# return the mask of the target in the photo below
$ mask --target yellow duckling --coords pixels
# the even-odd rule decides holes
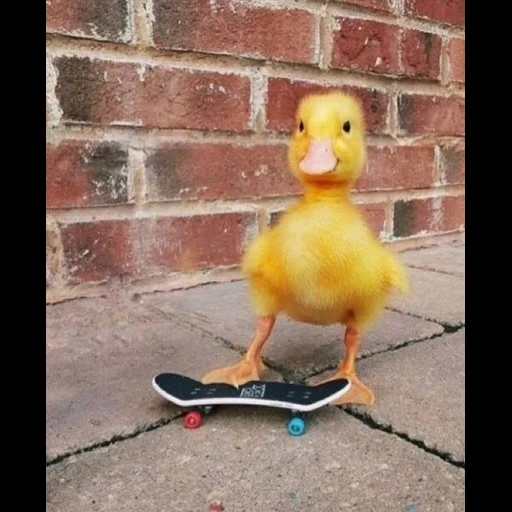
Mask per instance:
[[[203,379],[204,383],[223,382],[235,385],[258,379],[264,367],[261,358],[261,352],[272,331],[277,315],[283,313],[298,321],[321,325],[339,323],[346,326],[344,338],[345,355],[335,374],[325,380],[346,377],[352,382],[351,390],[336,403],[374,404],[374,393],[356,377],[355,362],[363,330],[369,326],[384,309],[389,294],[395,289],[405,293],[408,289],[408,282],[404,268],[393,253],[384,247],[369,228],[359,211],[350,202],[350,189],[361,173],[365,160],[364,120],[360,104],[352,97],[336,92],[305,97],[297,108],[296,127],[289,143],[289,166],[304,187],[304,196],[282,216],[276,226],[262,233],[247,249],[242,267],[249,280],[252,303],[257,316],[256,332],[246,355],[235,365],[211,371]]]

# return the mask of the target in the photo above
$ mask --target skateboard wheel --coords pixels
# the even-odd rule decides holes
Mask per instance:
[[[202,418],[200,413],[196,411],[191,411],[186,414],[183,419],[183,423],[186,429],[193,429],[197,428],[201,425],[202,421]]]
[[[306,426],[304,420],[301,418],[297,417],[293,417],[288,423],[287,428],[289,434],[293,436],[299,436],[303,434],[304,434]]]

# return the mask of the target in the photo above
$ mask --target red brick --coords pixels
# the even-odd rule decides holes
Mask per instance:
[[[381,190],[414,189],[429,188],[433,183],[435,151],[433,147],[405,146],[375,147],[369,146],[367,154],[367,166],[356,185],[357,190]]]
[[[256,225],[255,213],[228,213],[176,218],[162,218],[145,221],[143,239],[146,244],[144,265],[154,269],[158,274],[167,273],[171,271],[188,271],[204,269],[220,266],[230,266],[239,264],[246,240]]]
[[[343,68],[387,74],[399,74],[399,27],[379,22],[349,18],[336,18],[336,22],[339,27],[334,33],[332,56],[332,68]]]
[[[171,128],[245,131],[249,128],[250,110],[250,82],[248,78],[234,75],[226,75],[210,72],[188,71],[155,67],[144,67],[136,64],[94,60],[80,57],[60,57],[54,60],[58,73],[56,93],[62,109],[64,122],[75,123],[144,126],[154,128]]]
[[[46,208],[65,208],[100,205],[117,204],[128,202],[128,153],[127,148],[116,142],[65,141],[55,146],[46,144]]]
[[[433,199],[417,199],[419,200],[398,201],[394,204],[393,227],[393,233],[394,237],[403,238],[415,235],[421,232],[431,232],[435,230]]]
[[[256,226],[255,213],[227,213],[223,214],[198,215],[187,217],[163,217],[128,220],[108,220],[70,224],[63,226],[62,231],[64,251],[70,284],[109,281],[113,279],[132,281],[146,277],[166,275],[178,271],[200,270],[220,266],[229,266],[238,264],[246,241]]]
[[[135,270],[135,263],[133,257],[133,246],[131,237],[130,220],[116,220],[104,221],[75,223],[62,226],[62,240],[68,276],[70,284],[107,281],[113,278],[124,278],[133,274]]]
[[[422,31],[404,29],[402,36],[401,43],[402,71],[407,76],[421,78],[439,79],[440,73],[440,64],[442,40],[440,36]]]
[[[129,22],[128,17],[129,13],[128,0],[46,0],[46,29],[48,33],[59,33],[96,39],[122,42],[126,42],[130,40]]]
[[[244,146],[232,144],[190,143],[169,144],[147,152],[146,164],[148,185],[148,196],[151,201],[180,200],[207,200],[235,198],[256,198],[289,195],[301,192],[297,181],[288,169],[286,145],[258,145]]]
[[[384,231],[384,227],[386,216],[386,203],[375,203],[373,204],[362,204],[356,205],[362,213],[373,232],[378,236]]]
[[[230,0],[196,0],[192,2],[188,0],[153,0],[155,20],[153,29],[156,46],[160,48],[240,55],[261,59],[280,61],[313,63],[315,59],[315,42],[317,21],[314,14],[298,9],[272,9],[239,3],[234,3]],[[296,40],[300,33],[300,43]]]
[[[465,0],[405,0],[404,6],[406,14],[416,17],[426,18],[444,23],[461,26],[465,26]]]
[[[397,0],[341,0],[345,4],[350,4],[367,8],[374,10],[385,12],[393,12],[394,8],[393,2]]]
[[[444,177],[444,182],[448,184],[465,184],[465,150],[464,143],[445,145],[441,147],[441,152],[440,163]]]
[[[450,68],[450,74],[449,76],[451,81],[460,82],[465,82],[465,40],[463,39],[453,38],[455,39],[451,39],[448,48],[448,52]]]
[[[442,98],[442,97],[415,95],[403,95],[399,97],[398,105],[400,129],[405,132],[412,134],[420,134],[433,133],[439,135],[464,135],[465,131],[465,102],[463,98],[455,97]]]
[[[289,132],[293,129],[295,121],[295,112],[299,102],[307,94],[326,92],[336,90],[341,90],[356,97],[362,102],[366,117],[367,131],[381,133],[385,131],[389,99],[388,95],[374,89],[366,89],[348,86],[325,86],[308,82],[291,80],[283,78],[270,78],[268,84],[267,121],[267,127],[270,131]]]
[[[58,73],[56,92],[63,115],[63,121],[68,122],[100,124],[141,124],[138,114],[138,107],[136,100],[143,90],[143,85],[138,74],[136,65],[128,63],[117,63],[78,57],[61,57],[54,60],[54,64]]]
[[[442,197],[442,212],[441,231],[449,231],[458,230],[464,227],[465,223],[465,196],[458,196],[454,197]]]

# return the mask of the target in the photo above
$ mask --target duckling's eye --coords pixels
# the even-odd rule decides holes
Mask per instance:
[[[300,121],[299,126],[299,131],[302,133],[303,132],[305,127],[304,128],[304,124],[303,121]]]
[[[350,122],[348,121],[346,121],[343,125],[343,131],[347,133],[349,133],[351,128]]]

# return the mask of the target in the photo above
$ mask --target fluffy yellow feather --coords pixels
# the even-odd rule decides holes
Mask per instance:
[[[315,324],[346,323],[349,319],[361,327],[367,326],[382,309],[389,294],[393,288],[406,292],[408,287],[404,269],[394,254],[384,247],[369,228],[358,209],[351,204],[349,195],[351,187],[358,177],[365,163],[365,150],[363,117],[357,100],[339,93],[306,97],[299,106],[297,114],[297,128],[291,138],[289,149],[289,163],[292,171],[303,184],[305,191],[304,197],[286,212],[275,227],[265,232],[250,245],[243,260],[243,269],[250,280],[252,299],[256,313],[260,316],[275,315],[282,312],[297,320]],[[311,139],[322,140],[331,139],[337,164],[331,172],[319,174],[308,174],[301,171],[299,165],[306,155]],[[350,127],[349,132],[343,131],[343,125],[348,122]]]
[[[337,323],[346,325],[345,341],[346,355],[333,378],[348,377],[352,384],[352,395],[337,403],[373,403],[373,393],[355,375],[355,359],[363,329],[369,326],[383,310],[392,289],[407,293],[408,281],[404,268],[393,253],[383,246],[367,225],[359,210],[350,202],[350,190],[362,171],[365,161],[364,119],[360,105],[356,99],[341,93],[309,95],[302,100],[297,110],[296,127],[291,137],[288,157],[290,169],[304,187],[304,196],[282,216],[276,226],[264,232],[250,244],[243,259],[242,267],[249,280],[252,301],[258,320],[255,337],[245,357],[236,365],[210,372],[203,382],[227,382],[238,385],[248,380],[258,378],[262,368],[261,349],[271,333],[276,316],[285,314],[298,321],[322,325]]]

